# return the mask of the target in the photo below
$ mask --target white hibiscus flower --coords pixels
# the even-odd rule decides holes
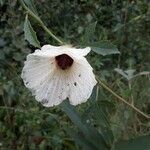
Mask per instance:
[[[64,99],[68,98],[71,104],[76,105],[86,101],[90,96],[92,92],[93,88],[97,82],[93,73],[92,68],[84,56],[91,52],[89,47],[82,49],[78,49],[67,46],[57,46],[59,47],[48,45],[44,45],[41,50],[37,50],[33,53],[28,55],[21,75],[22,78],[26,87],[29,88],[37,101],[42,103],[43,106],[49,107],[60,104]]]

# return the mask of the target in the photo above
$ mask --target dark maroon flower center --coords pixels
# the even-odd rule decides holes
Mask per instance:
[[[67,69],[72,66],[74,60],[69,56],[66,54],[63,54],[56,56],[55,59],[58,66],[63,70]]]

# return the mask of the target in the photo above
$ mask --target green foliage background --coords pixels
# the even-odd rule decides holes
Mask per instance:
[[[20,76],[23,65],[27,55],[36,49],[26,41],[25,42],[23,29],[25,17],[25,11],[21,6],[19,2],[15,0],[0,0],[0,64],[0,149],[4,150],[7,149],[41,149],[39,150],[52,149],[56,150],[65,149],[91,149],[140,150],[150,150],[150,121],[137,114],[130,108],[124,104],[118,101],[109,93],[105,89],[96,87],[90,99],[85,103],[75,107],[71,106],[66,102],[59,106],[54,108],[45,108],[35,101],[31,94],[24,86]],[[104,48],[105,41],[109,41],[118,47],[120,54],[116,54],[103,56],[92,52],[87,58],[90,63],[93,67],[96,75],[109,85],[113,90],[131,103],[131,102],[142,111],[147,114],[150,114],[150,104],[149,95],[150,91],[149,84],[149,73],[150,67],[149,63],[150,29],[150,5],[149,0],[76,0],[36,0],[34,3],[36,7],[35,11],[45,24],[49,28],[59,37],[64,41],[76,46],[81,45],[87,45],[98,46],[98,52]],[[49,43],[53,45],[59,45],[48,34],[44,32],[40,25],[34,19],[29,16],[29,18],[33,28],[36,32],[41,45]],[[27,3],[32,1],[24,0]],[[131,141],[132,137],[136,140]]]

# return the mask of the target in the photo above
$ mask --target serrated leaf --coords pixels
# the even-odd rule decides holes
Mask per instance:
[[[128,140],[124,141],[117,142],[115,145],[115,146],[113,150],[150,150],[150,136],[148,135],[149,136],[144,136],[133,139]]]
[[[30,22],[28,18],[28,16],[26,16],[24,24],[24,29],[25,39],[32,45],[39,48],[40,47],[40,43],[37,38],[36,33],[33,29]]]
[[[99,41],[101,42],[97,42],[92,44],[87,45],[91,47],[92,51],[96,52],[96,53],[104,56],[112,54],[119,54],[120,53],[115,45],[114,45],[108,41]]]
[[[85,30],[84,34],[82,38],[82,42],[83,44],[88,43],[90,43],[90,40],[93,39],[94,34],[97,22],[93,22],[95,23],[90,23],[85,29]]]

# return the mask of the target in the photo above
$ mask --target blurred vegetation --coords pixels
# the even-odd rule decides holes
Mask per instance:
[[[49,149],[55,150],[66,149],[98,149],[105,149],[105,144],[108,149],[121,140],[127,140],[143,136],[143,138],[136,140],[136,150],[144,150],[139,147],[150,141],[150,121],[139,115],[129,107],[119,101],[104,89],[96,87],[89,101],[76,107],[70,106],[61,108],[64,104],[54,108],[45,108],[35,101],[30,92],[24,86],[20,76],[23,65],[27,55],[35,50],[35,47],[26,42],[24,38],[23,26],[25,18],[25,11],[17,0],[0,0],[0,79],[0,149],[15,149],[19,150],[30,149],[38,149],[42,150]],[[34,3],[36,7],[38,15],[49,28],[59,37],[66,42],[76,46],[81,45],[86,42],[89,43],[104,41],[110,41],[119,48],[120,54],[103,56],[93,52],[87,57],[90,63],[93,67],[97,76],[105,82],[117,93],[133,104],[146,114],[150,114],[150,85],[148,72],[150,69],[149,61],[150,31],[150,4],[149,0],[77,0],[36,0]],[[33,18],[29,18],[36,33],[41,45],[49,43],[53,45],[58,45],[48,34],[44,32],[40,25]],[[134,148],[123,145],[127,143],[118,143],[116,150],[134,150]],[[146,148],[150,150],[150,143]],[[102,139],[101,142],[96,139]],[[96,147],[97,143],[100,147]]]

